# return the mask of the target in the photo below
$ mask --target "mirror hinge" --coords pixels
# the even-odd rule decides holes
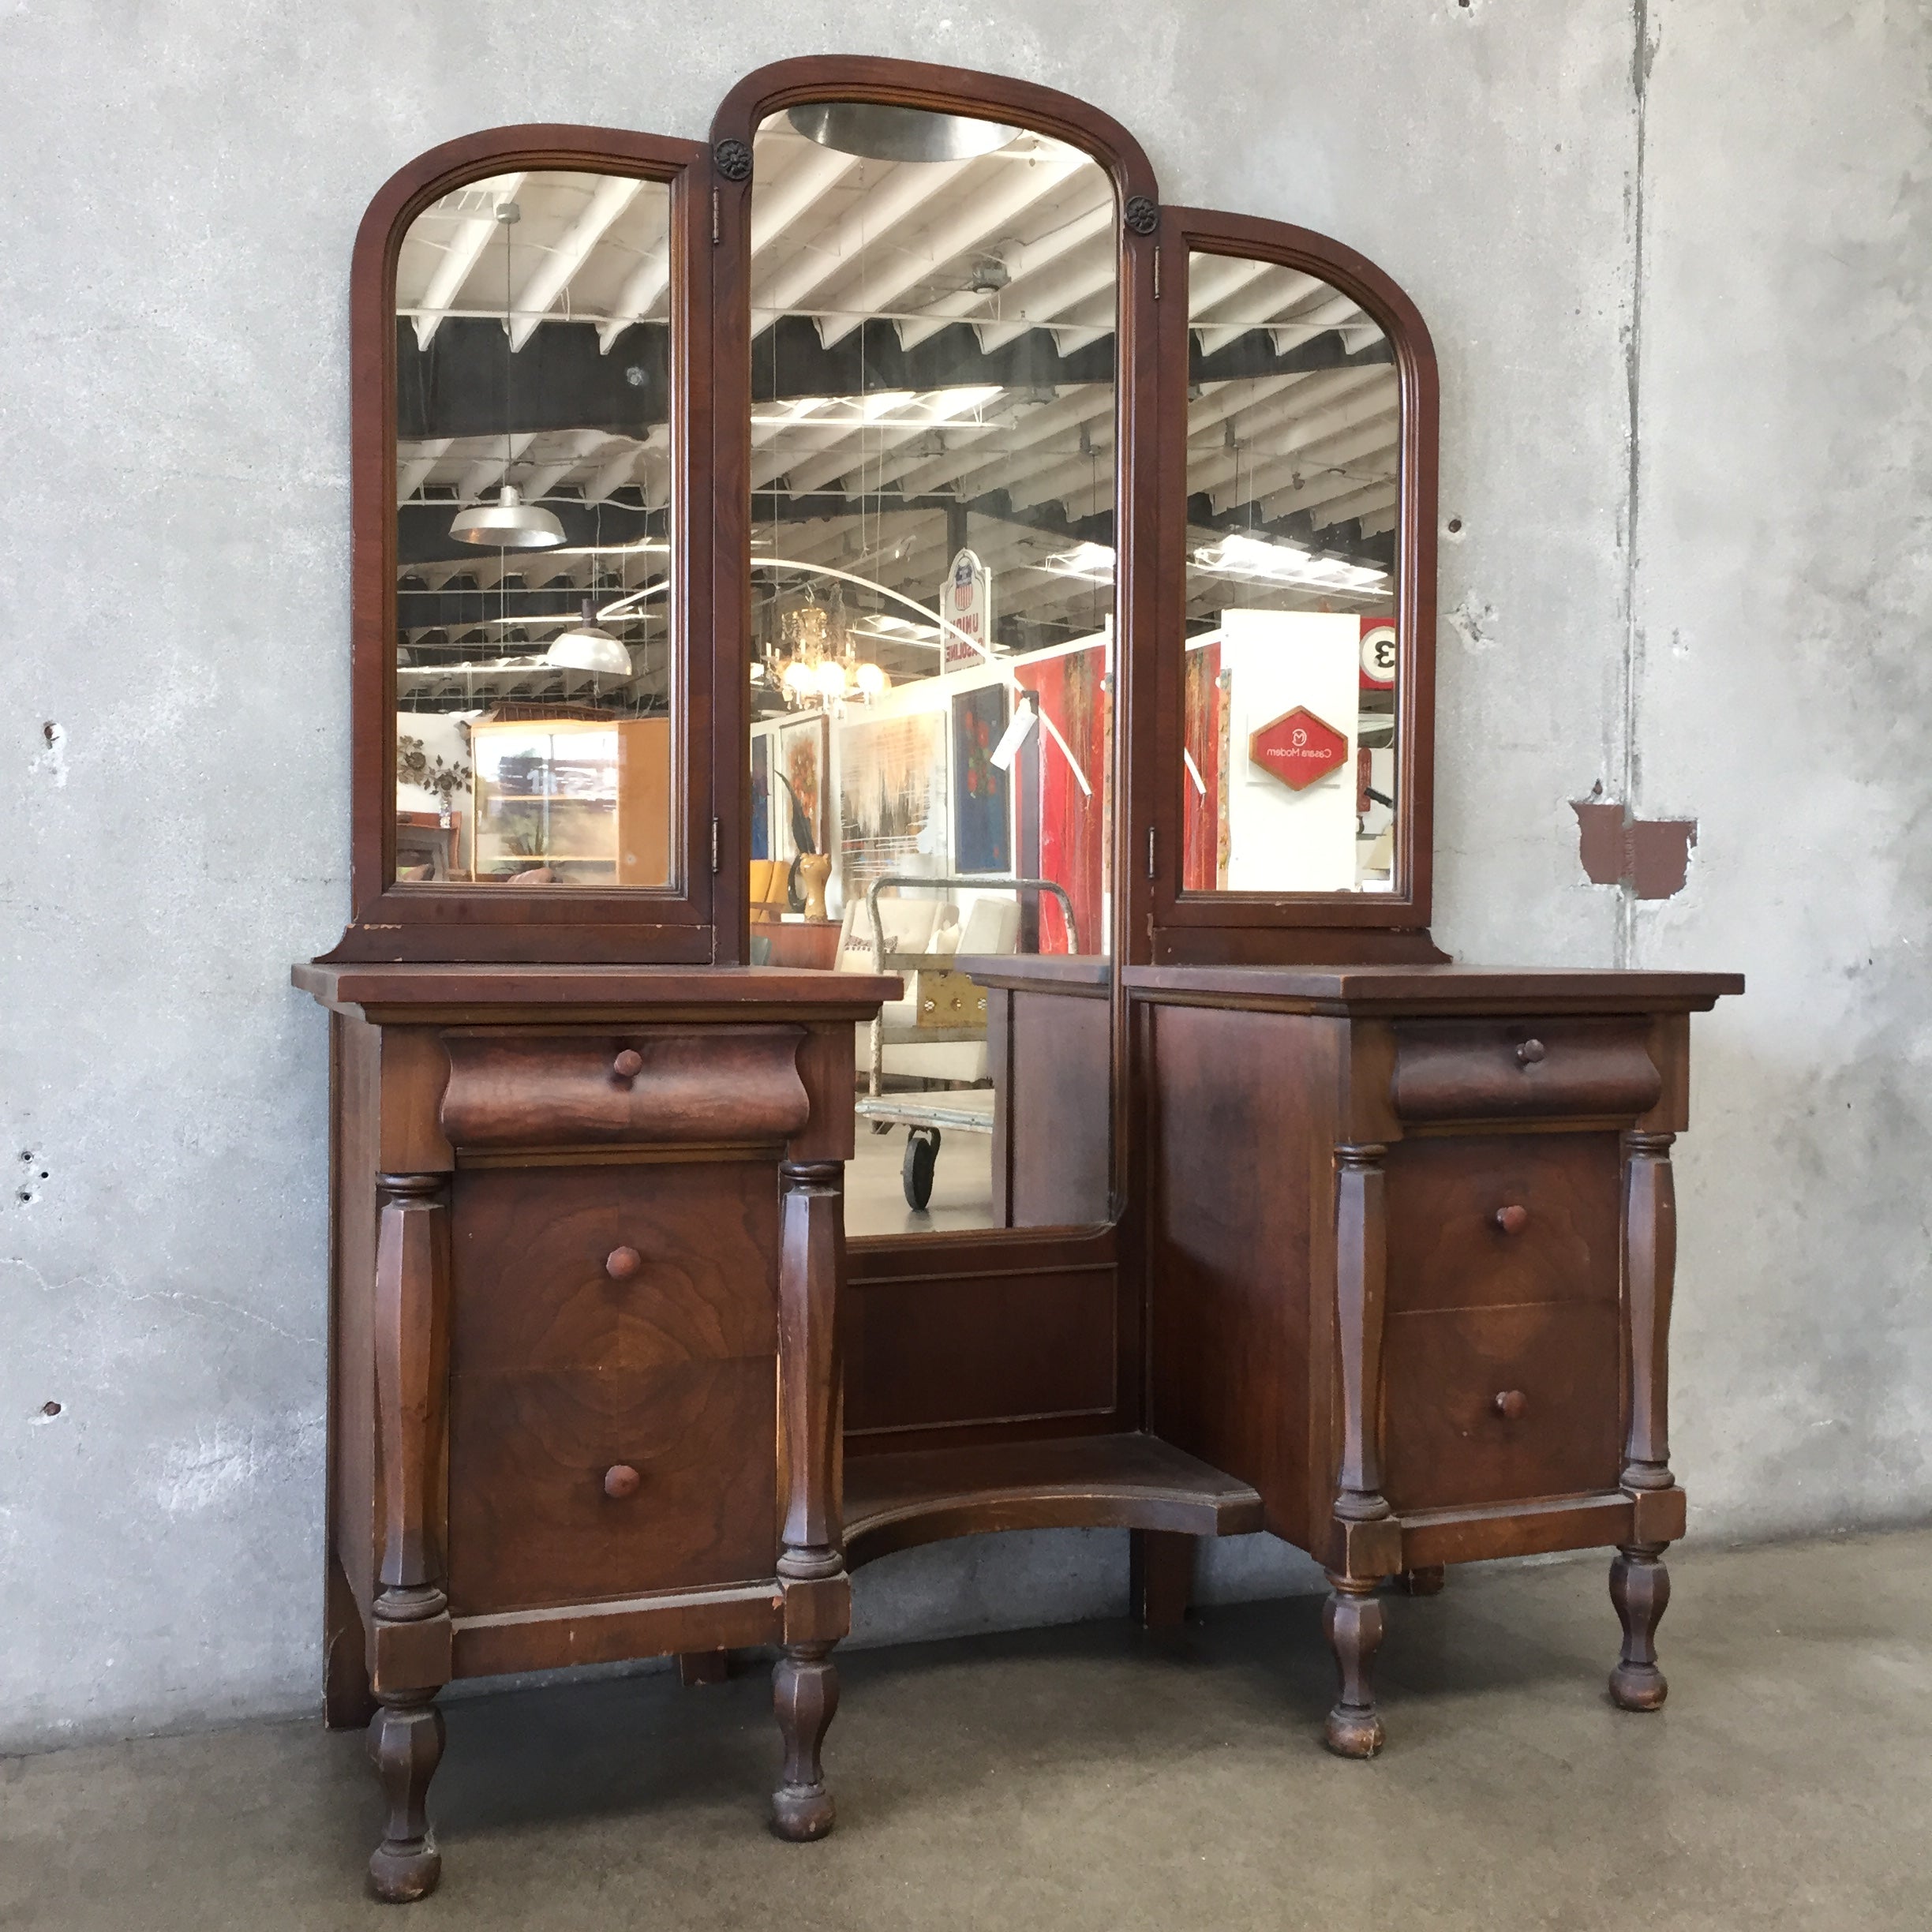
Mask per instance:
[[[714,816],[710,821],[710,868],[713,875],[718,872],[720,867],[720,821]]]
[[[711,241],[715,246],[721,241],[721,210],[720,190],[714,185],[711,190]]]
[[[1155,827],[1150,826],[1148,831],[1147,848],[1147,878],[1151,882],[1155,878]]]
[[[1153,250],[1152,271],[1152,288],[1153,299],[1160,300],[1162,290],[1161,267],[1163,253],[1158,244]]]

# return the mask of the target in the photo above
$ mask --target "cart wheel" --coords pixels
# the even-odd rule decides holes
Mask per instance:
[[[931,1193],[935,1163],[941,1142],[939,1130],[928,1127],[914,1127],[909,1131],[902,1167],[902,1180],[905,1198],[910,1208],[920,1212],[927,1208]]]
[[[874,1119],[869,1122],[872,1133],[875,1136],[884,1136],[890,1133],[893,1123],[889,1121]]]

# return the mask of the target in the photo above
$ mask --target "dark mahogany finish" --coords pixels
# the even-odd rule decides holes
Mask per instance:
[[[1161,1436],[1255,1484],[1268,1527],[1326,1565],[1332,1588],[1326,1625],[1342,1681],[1327,1740],[1342,1755],[1368,1756],[1382,1747],[1371,1676],[1383,1624],[1377,1582],[1402,1576],[1438,1588],[1443,1563],[1614,1542],[1613,1593],[1626,1635],[1612,1691],[1629,1709],[1653,1709],[1664,1694],[1651,1638],[1668,1594],[1660,1555],[1683,1524],[1663,1432],[1664,1372],[1673,1242],[1667,1150],[1687,1114],[1687,1015],[1743,988],[1735,975],[1653,973],[1515,974],[1469,969],[1129,968],[1148,1121],[1150,1423]]]
[[[1425,1597],[1454,1561],[1614,1546],[1611,1590],[1624,1634],[1611,1694],[1633,1710],[1663,1702],[1653,1640],[1685,1507],[1668,1466],[1666,1360],[1676,1241],[1669,1147],[1687,1120],[1688,1015],[1743,985],[1727,975],[1459,970],[1430,939],[1437,383],[1428,332],[1399,288],[1346,246],[1286,225],[1161,204],[1145,155],[1107,116],[1028,83],[894,61],[814,57],[751,75],[721,107],[710,145],[582,128],[512,128],[447,144],[399,174],[369,210],[355,257],[353,913],[335,953],[294,975],[329,1011],[335,1126],[326,1694],[331,1723],[367,1726],[388,1810],[371,1881],[384,1899],[421,1897],[439,1876],[426,1795],[444,1743],[436,1694],[451,1679],[673,1654],[687,1683],[721,1681],[732,1649],[776,1649],[773,1698],[784,1748],[773,1828],[808,1840],[833,1824],[822,1748],[839,1699],[833,1650],[850,1623],[849,1568],[937,1537],[1035,1526],[1128,1529],[1133,1615],[1155,1631],[1185,1617],[1198,1538],[1267,1530],[1313,1553],[1331,1581],[1325,1621],[1340,1680],[1327,1741],[1355,1757],[1383,1743],[1372,1682],[1387,1583]],[[867,99],[993,117],[1068,140],[1106,167],[1119,197],[1117,635],[1108,957],[965,961],[989,990],[998,1230],[844,1244],[841,1165],[852,1151],[852,1033],[897,980],[748,967],[749,143],[767,114],[814,99]],[[409,221],[450,189],[508,170],[546,167],[641,174],[670,183],[677,764],[672,886],[657,892],[398,886],[394,880],[394,263]],[[1395,892],[1277,897],[1180,891],[1188,261],[1192,249],[1271,260],[1315,275],[1358,301],[1390,338],[1400,376],[1398,834]]]
[[[746,1644],[783,1646],[774,1695],[787,1757],[773,1815],[786,1835],[816,1836],[832,1819],[818,1754],[837,1698],[830,1652],[850,1620],[839,1516],[837,1299],[843,1259],[839,1178],[852,1144],[852,1025],[899,986],[871,976],[754,970],[316,965],[295,978],[331,1010],[337,1137],[331,1452],[331,1721],[367,1721],[389,1811],[370,1880],[382,1898],[414,1899],[434,1887],[440,1869],[425,1803],[444,1740],[436,1694],[451,1678],[654,1654],[718,1654]]]

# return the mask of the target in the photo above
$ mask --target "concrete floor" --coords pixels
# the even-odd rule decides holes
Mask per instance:
[[[0,1925],[154,1932],[422,1925],[474,1932],[791,1926],[896,1932],[908,1928],[1923,1928],[1932,1909],[1932,1530],[1683,1556],[1661,1635],[1672,1701],[1655,1717],[1617,1713],[1603,1694],[1616,1631],[1599,1560],[1455,1573],[1437,1599],[1392,1601],[1381,1677],[1391,1746],[1368,1765],[1334,1760],[1316,1742],[1331,1683],[1314,1599],[1213,1609],[1174,1646],[1110,1623],[850,1655],[829,1758],[842,1822],[820,1845],[781,1845],[762,1828],[775,1753],[762,1672],[687,1692],[666,1674],[455,1700],[434,1802],[445,1862],[442,1890],[402,1921],[359,1889],[378,1814],[359,1739],[291,1722],[5,1761],[0,1779]]]

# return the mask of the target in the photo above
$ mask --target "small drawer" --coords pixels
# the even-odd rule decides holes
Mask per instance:
[[[1383,1491],[1397,1513],[1616,1490],[1622,1470],[1619,1313],[1613,1301],[1391,1314],[1384,1329]]]
[[[1645,1020],[1552,1018],[1515,1021],[1475,1020],[1414,1021],[1397,1023],[1391,1103],[1400,1119],[1418,1123],[1529,1118],[1633,1119],[1655,1106],[1662,1095],[1662,1079],[1647,1050],[1648,1024]]]
[[[1391,1147],[1387,1159],[1387,1308],[1395,1312],[1501,1306],[1564,1301],[1617,1301],[1620,1275],[1622,1150],[1617,1134],[1595,1133],[1544,1134],[1517,1133],[1405,1140]]]
[[[809,1120],[810,1102],[796,1066],[803,1030],[787,1025],[643,1029],[632,1033],[452,1032],[444,1036],[451,1071],[440,1107],[440,1124],[452,1148],[482,1151],[633,1144],[770,1145],[797,1134]]]
[[[450,1597],[458,1616],[571,1604],[770,1576],[777,1556],[775,1362],[768,1356],[675,1365],[640,1372],[462,1373],[452,1377],[450,1433]]]
[[[459,1170],[454,1183],[452,1368],[454,1374],[530,1369],[623,1370],[773,1353],[775,1349],[779,1206],[775,1170],[769,1161],[732,1161]]]

